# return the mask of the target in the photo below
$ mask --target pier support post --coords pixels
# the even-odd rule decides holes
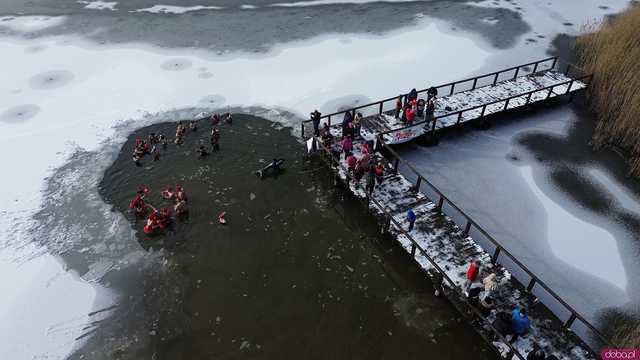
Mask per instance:
[[[391,218],[390,215],[386,214],[385,215],[384,220],[382,225],[381,228],[381,234],[385,234],[389,230],[391,222]]]

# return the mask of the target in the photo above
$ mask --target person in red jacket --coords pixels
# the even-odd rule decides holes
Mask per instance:
[[[479,260],[474,260],[470,265],[467,271],[466,278],[465,288],[464,286],[465,293],[469,294],[468,293],[472,285],[476,280],[478,277],[480,270],[480,268],[481,264]]]
[[[415,117],[415,112],[411,106],[407,106],[407,107],[405,111],[405,116],[407,121],[406,121],[409,126],[413,124]]]

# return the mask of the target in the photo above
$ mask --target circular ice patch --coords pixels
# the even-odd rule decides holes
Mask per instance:
[[[219,106],[225,102],[226,100],[223,96],[219,95],[209,95],[202,98],[198,101],[202,104],[211,105],[215,105]]]
[[[29,82],[30,87],[34,89],[39,89],[44,90],[56,88],[63,86],[67,84],[73,80],[74,74],[68,71],[62,70],[56,70],[39,74],[32,77]]]
[[[13,107],[7,110],[0,115],[0,122],[9,123],[17,123],[25,121],[34,117],[41,111],[40,107],[36,105],[32,104],[26,104]]]
[[[45,45],[33,45],[35,46],[30,46],[26,48],[25,47],[25,52],[28,53],[34,53],[43,51],[48,47]]]
[[[182,58],[176,58],[164,62],[161,66],[164,70],[173,71],[179,71],[187,69],[191,67],[192,66],[192,62],[190,60]]]
[[[366,104],[371,102],[370,98],[360,95],[349,95],[333,99],[320,106],[320,111],[324,113],[344,110],[352,108],[361,105]],[[390,106],[391,102],[388,106]]]

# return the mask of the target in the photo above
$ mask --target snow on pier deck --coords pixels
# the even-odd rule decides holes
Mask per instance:
[[[412,246],[414,240],[425,252],[446,274],[453,281],[454,287],[449,286],[449,297],[454,297],[454,302],[464,302],[463,288],[466,278],[466,272],[470,262],[477,259],[482,262],[483,273],[489,269],[495,270],[500,284],[499,289],[491,295],[496,301],[496,310],[509,312],[518,307],[527,308],[531,323],[530,332],[510,345],[524,359],[532,348],[534,343],[542,347],[548,355],[554,354],[559,359],[595,359],[587,347],[574,335],[563,329],[563,324],[543,305],[537,302],[533,296],[525,291],[506,269],[492,261],[492,256],[481,247],[449,218],[440,211],[437,204],[432,201],[423,193],[415,190],[415,185],[399,172],[394,171],[392,164],[387,164],[385,176],[381,184],[377,184],[368,203],[369,210],[382,220],[390,214],[392,218],[388,231],[402,247],[427,274],[433,275],[434,267],[423,253]],[[365,190],[366,176],[358,183],[352,181],[344,156],[331,167],[353,195],[362,200],[368,200]],[[495,349],[505,358],[519,359],[503,341],[491,341]],[[405,213],[411,208],[416,213],[417,219],[414,229],[407,235],[408,223]],[[474,323],[478,330],[489,338],[493,337],[492,328],[486,323]],[[354,154],[358,159],[361,155],[359,145],[367,139],[354,140]],[[495,318],[495,311],[486,319],[491,323]],[[378,159],[383,159],[382,153],[377,152],[373,155]],[[338,136],[339,129],[331,132]]]
[[[395,106],[395,98],[390,98],[336,113],[323,116],[321,122],[326,123],[333,127],[341,127],[342,118],[346,112],[354,114],[359,110],[366,114],[363,120],[364,137],[371,141],[381,134],[386,144],[395,144],[410,141],[428,132],[436,133],[440,130],[502,112],[521,108],[533,103],[537,103],[585,89],[588,85],[589,75],[577,77],[569,75],[569,68],[563,73],[556,69],[557,58],[553,57],[488,74],[434,87],[440,92],[432,120],[416,117],[413,125],[409,126],[393,116],[394,110],[385,110],[385,106]],[[302,133],[311,135],[313,131],[311,121],[305,121],[302,126]],[[418,92],[420,98],[426,98],[420,95],[428,90],[426,89]],[[464,89],[454,93],[455,86]]]

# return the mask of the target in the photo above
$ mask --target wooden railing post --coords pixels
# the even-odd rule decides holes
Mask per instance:
[[[550,69],[554,69],[557,63],[558,58],[556,57],[554,57],[553,60],[552,65]]]
[[[328,126],[331,127],[331,115],[329,115],[328,118]]]
[[[383,104],[382,100],[379,104],[379,115],[382,115],[383,111]]]
[[[550,87],[548,93],[546,97],[546,99],[549,99],[553,91],[553,87],[554,86]]]
[[[444,198],[441,194],[440,197],[436,207],[436,210],[440,212],[442,211],[442,209],[444,202]]]
[[[481,113],[480,118],[483,118],[486,110],[487,105],[485,104],[482,108],[482,109]]]
[[[569,93],[573,84],[574,80],[572,79],[569,83],[567,89],[565,93],[565,95]]]
[[[500,73],[496,73],[494,77],[493,84],[495,86],[497,82],[499,74]]]
[[[302,139],[305,139],[305,125],[303,121],[301,124],[301,133]]]
[[[537,61],[534,66],[533,72],[531,73],[536,73],[539,63]]]
[[[530,102],[530,100],[532,96],[533,92],[529,92],[525,105],[528,105]]]
[[[463,236],[466,237],[469,235],[470,227],[471,227],[471,223],[470,219],[467,219],[467,221],[465,227],[463,231]]]
[[[462,116],[462,112],[463,113],[461,110],[459,113],[458,111],[458,115],[456,124],[459,124],[461,120]]]
[[[478,79],[479,78],[475,77],[473,82],[472,89],[473,90],[476,88]]]
[[[422,179],[422,177],[420,176],[418,176],[413,190],[416,192],[419,192],[420,187]]]
[[[526,289],[527,292],[530,293],[535,285],[537,279],[532,277]]]
[[[571,315],[569,318],[563,325],[563,329],[565,330],[570,328],[575,320],[576,320],[576,315],[573,311]]]
[[[516,79],[519,73],[520,67],[516,68],[516,69],[513,79]]]
[[[454,91],[455,83],[452,83],[451,85],[450,94],[448,95],[453,95]]]
[[[505,102],[505,104],[503,108],[503,111],[507,110],[507,109],[510,99],[507,99]]]
[[[497,246],[491,258],[493,264],[495,264],[496,263],[501,250],[501,247]]]

